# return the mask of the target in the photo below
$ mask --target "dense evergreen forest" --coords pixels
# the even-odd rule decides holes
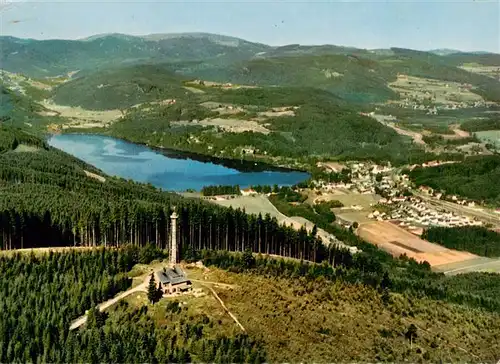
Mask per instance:
[[[147,315],[147,306],[137,310],[131,310],[121,303],[112,318],[91,308],[130,286],[131,281],[125,274],[137,263],[147,264],[153,259],[161,257],[163,253],[151,246],[142,247],[127,246],[119,250],[96,249],[89,251],[72,251],[61,253],[51,253],[39,256],[23,254],[0,257],[0,362],[88,362],[92,363],[101,362],[265,362],[265,353],[259,344],[245,335],[230,337],[219,336],[206,338],[203,332],[215,325],[207,317],[184,320],[172,320],[164,326],[157,326],[152,318]],[[90,308],[88,322],[84,330],[69,332],[70,321],[82,314]]]
[[[448,248],[466,251],[482,256],[489,257],[500,257],[500,235],[499,233],[483,227],[476,227],[468,226],[466,227],[449,228],[437,227],[432,227],[424,231],[423,238],[432,242],[435,242]]]
[[[461,124],[460,129],[471,132],[485,131],[494,130],[500,130],[500,118],[496,117],[492,117],[484,119],[475,119],[469,120]]]
[[[478,201],[483,201],[494,204],[500,204],[500,169],[500,156],[479,156],[467,158],[464,162],[444,165],[428,168],[417,168],[410,172],[410,178],[419,186],[423,185],[431,187],[436,190],[442,190],[449,194],[455,194]]]
[[[280,226],[274,218],[246,214],[242,211],[222,208],[159,191],[152,187],[105,176],[104,182],[87,173],[102,174],[99,170],[49,147],[41,140],[18,130],[2,126],[1,130],[0,179],[0,208],[2,249],[48,246],[118,246],[122,249],[52,254],[42,257],[32,255],[0,257],[0,294],[7,299],[0,301],[0,334],[7,339],[0,342],[0,362],[67,362],[82,360],[90,362],[125,361],[164,362],[212,361],[221,362],[235,361],[262,362],[267,358],[259,342],[245,336],[208,338],[202,334],[214,324],[204,319],[183,320],[157,326],[144,309],[136,311],[120,306],[109,320],[93,310],[87,327],[78,334],[68,332],[69,322],[99,302],[130,286],[130,281],[124,274],[136,263],[147,263],[162,255],[161,250],[167,246],[169,216],[175,204],[179,216],[179,232],[182,255],[187,261],[201,259],[207,264],[235,271],[257,271],[267,276],[304,277],[309,280],[322,279],[367,285],[383,292],[387,290],[411,296],[423,296],[496,312],[500,312],[500,283],[497,275],[477,274],[460,277],[445,277],[431,272],[428,264],[420,264],[406,258],[396,259],[359,239],[351,232],[331,225],[330,206],[316,206],[305,212],[297,206],[293,213],[307,218],[345,242],[360,247],[364,252],[354,255],[346,251],[324,246],[312,232]],[[282,188],[276,196],[282,202],[276,205],[282,209],[298,197],[291,189]],[[303,261],[291,261],[254,257],[250,252],[297,258]],[[319,266],[304,261],[325,262]],[[227,251],[246,252],[231,255]],[[140,346],[127,344],[140,341]]]
[[[223,249],[233,251],[242,251],[249,247],[256,252],[275,254],[313,261],[319,261],[336,254],[319,242],[316,236],[280,224],[268,215],[264,216],[247,215],[244,211],[223,208],[196,200],[182,199],[176,195],[159,191],[153,187],[109,177],[103,182],[90,176],[86,172],[98,174],[102,172],[48,146],[37,138],[14,129],[2,127],[2,141],[0,159],[0,248],[7,249],[54,246],[117,246],[128,243],[141,246],[151,242],[159,248],[166,248],[168,239],[170,216],[175,206],[179,215],[179,231],[181,250],[191,246],[197,249]],[[17,150],[19,145],[32,147],[29,152]]]

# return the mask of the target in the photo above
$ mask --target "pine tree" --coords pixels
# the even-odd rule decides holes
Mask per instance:
[[[156,300],[158,301],[162,298],[163,294],[163,292],[161,282],[159,282],[158,285],[156,292]]]
[[[250,248],[246,248],[243,254],[243,263],[245,268],[249,269],[254,267],[256,262],[254,257]]]
[[[413,324],[411,324],[408,329],[405,335],[406,337],[410,342],[410,346],[412,349],[412,345],[414,341],[417,336],[417,327]]]
[[[154,277],[154,273],[152,273],[150,277],[148,288],[148,300],[153,304],[156,302],[158,297],[157,290]]]

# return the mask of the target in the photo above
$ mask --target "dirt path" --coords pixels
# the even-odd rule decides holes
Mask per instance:
[[[369,116],[376,120],[380,123],[395,130],[398,134],[407,136],[411,137],[414,141],[416,143],[421,145],[425,145],[426,143],[424,141],[421,133],[419,133],[407,130],[402,129],[396,126],[396,124],[389,120],[395,120],[385,115],[378,115],[376,114]]]
[[[450,124],[449,127],[454,133],[455,134],[449,134],[443,135],[441,136],[445,139],[460,139],[470,137],[470,133],[466,131],[460,129],[460,124]]]
[[[147,292],[147,283],[145,282],[141,284],[124,292],[121,293],[115,297],[98,305],[97,307],[101,312],[113,305],[122,299],[134,293],[139,292]],[[75,320],[70,326],[70,330],[73,330],[81,326],[86,323],[87,319],[87,314]]]
[[[231,313],[231,312],[224,303],[221,298],[220,298],[212,287],[207,285],[206,287],[211,291],[214,296],[219,302],[223,308],[235,322],[241,329],[242,331],[246,333],[246,329],[243,326],[238,320],[235,315]]]

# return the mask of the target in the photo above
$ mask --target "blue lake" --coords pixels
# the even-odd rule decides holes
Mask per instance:
[[[269,170],[249,171],[248,164],[241,164],[241,168],[238,166],[239,162],[227,162],[231,167],[217,163],[198,160],[189,154],[165,151],[160,152],[144,146],[109,137],[97,135],[71,134],[54,135],[48,140],[48,144],[80,159],[96,167],[108,174],[139,182],[150,183],[156,187],[166,190],[179,191],[184,191],[188,189],[200,190],[203,186],[212,185],[239,185],[243,188],[252,185],[292,185],[305,180],[310,176],[304,172],[284,170],[276,170],[272,167],[252,164],[250,169],[267,169]]]

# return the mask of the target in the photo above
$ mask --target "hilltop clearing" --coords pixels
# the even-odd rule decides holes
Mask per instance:
[[[238,288],[233,290],[219,290],[219,295],[251,335],[262,335],[263,343],[271,361],[281,362],[290,361],[312,362],[337,361],[362,361],[379,360],[398,361],[406,359],[412,361],[421,356],[428,360],[456,355],[474,358],[477,354],[489,356],[489,349],[498,350],[484,345],[486,339],[496,346],[493,335],[489,338],[481,338],[482,329],[468,326],[469,333],[476,332],[479,336],[475,339],[471,336],[464,340],[464,336],[452,333],[451,322],[443,317],[467,321],[464,315],[473,314],[454,305],[440,306],[427,299],[412,299],[411,303],[402,295],[391,295],[391,303],[384,304],[379,293],[365,287],[339,283],[316,283],[286,278],[270,279],[254,274],[246,275],[232,274],[216,270],[208,274],[207,279],[224,281],[236,284]],[[411,349],[404,333],[412,323],[419,327],[419,337]],[[495,332],[500,329],[495,326],[490,329]],[[496,314],[486,321],[495,320]],[[408,314],[401,317],[402,311]],[[437,337],[438,333],[445,336]]]
[[[409,140],[400,136],[389,128],[367,117],[360,115],[343,100],[326,91],[310,88],[276,87],[242,88],[220,88],[199,84],[196,88],[203,92],[193,93],[185,89],[183,79],[155,66],[140,66],[123,68],[83,77],[68,82],[54,89],[54,101],[74,105],[85,105],[85,109],[101,110],[106,107],[123,107],[123,117],[104,130],[93,128],[93,132],[104,133],[136,142],[222,157],[239,158],[243,155],[258,158],[302,158],[306,156],[339,156],[343,158],[366,158],[367,156],[393,160],[405,160],[410,153],[424,153],[411,145]],[[85,95],[85,90],[100,86],[104,86]],[[139,88],[148,85],[149,93],[142,93]],[[84,115],[80,118],[93,119],[96,115]],[[78,124],[74,123],[74,130],[82,130]],[[110,117],[119,117],[116,109]],[[94,126],[91,119],[88,127]],[[106,125],[110,120],[103,120]]]
[[[482,97],[472,92],[473,90],[471,86],[454,82],[408,76],[399,74],[396,81],[390,83],[389,86],[395,91],[399,93],[401,101],[395,103],[406,106],[412,103],[427,102],[428,105],[433,104],[448,105],[457,107],[458,106],[484,102]]]
[[[216,129],[220,129],[226,132],[235,133],[252,132],[259,133],[267,135],[270,131],[263,126],[256,122],[251,120],[247,120],[224,118],[214,118],[210,119],[205,119],[199,121],[195,120],[191,122],[189,121],[175,121],[170,124],[176,127],[176,125],[183,126],[196,126],[198,125],[206,127],[215,127]]]
[[[81,107],[75,107],[59,105],[49,101],[45,101],[41,104],[48,110],[39,113],[43,116],[58,116],[65,119],[65,121],[61,128],[78,128],[101,127],[105,127],[118,120],[124,115],[121,110],[106,110],[100,111],[92,110],[88,110]]]
[[[0,258],[1,285],[4,309],[0,322],[5,329],[3,347],[15,347],[16,338],[27,330],[39,331],[47,338],[51,330],[62,333],[42,342],[34,335],[24,333],[23,341],[31,350],[2,350],[0,359],[5,362],[42,360],[72,362],[80,360],[106,362],[142,360],[205,362],[282,362],[381,361],[495,361],[500,349],[496,336],[500,331],[498,313],[433,300],[428,297],[394,293],[386,289],[382,292],[360,283],[349,282],[347,277],[336,279],[321,275],[320,271],[333,273],[332,269],[320,266],[313,267],[296,261],[272,259],[260,256],[250,257],[246,264],[242,256],[213,252],[204,252],[202,269],[184,266],[197,294],[161,298],[153,304],[145,292],[135,292],[101,312],[94,308],[97,304],[120,295],[136,283],[146,281],[151,271],[165,266],[163,252],[151,246],[141,248],[129,246],[124,248],[62,251],[49,254],[6,256]],[[85,326],[75,331],[68,331],[71,320],[88,311]],[[36,306],[27,303],[38,294],[50,299],[53,304]],[[237,326],[232,318],[236,318],[245,330]],[[24,281],[13,279],[18,275],[25,277]]]
[[[78,106],[86,109],[95,110],[125,109],[145,102],[184,97],[189,92],[182,87],[182,79],[161,66],[141,65],[105,70],[76,78],[55,88],[52,95],[54,102],[61,105]]]
[[[473,85],[472,91],[489,101],[496,101],[500,100],[497,81],[485,76],[468,72],[446,62],[446,59],[439,56],[429,56],[429,53],[406,50],[395,50],[394,54],[389,56],[359,55],[345,54],[314,56],[309,55],[255,59],[235,64],[229,67],[212,68],[196,71],[184,70],[183,74],[223,82],[230,82],[240,84],[266,86],[289,86],[314,87],[326,90],[350,102],[365,103],[384,102],[391,99],[398,99],[398,95],[387,86],[391,83],[397,81],[397,75],[401,74],[422,79],[429,79]]]
[[[0,327],[6,327],[0,361],[73,361],[77,358],[93,361],[157,360],[162,361],[243,361],[251,357],[253,362],[273,360],[279,361],[362,360],[437,360],[490,360],[498,356],[499,275],[483,274],[449,277],[431,272],[428,263],[420,264],[406,257],[396,259],[361,240],[348,230],[322,222],[314,211],[306,218],[345,243],[363,250],[355,255],[344,249],[323,245],[311,231],[283,226],[269,215],[248,215],[242,210],[225,208],[163,192],[149,186],[107,176],[85,163],[47,146],[42,140],[21,130],[0,125],[0,241],[2,249],[56,246],[105,246],[109,248],[46,254],[5,255],[0,257],[1,284],[4,312],[0,317]],[[126,274],[137,263],[147,264],[157,258],[165,258],[160,249],[166,248],[170,231],[169,218],[175,205],[179,218],[179,253],[187,261],[201,260],[209,269],[207,279],[201,274],[193,279],[232,285],[230,292],[211,284],[214,291],[247,332],[244,337],[232,335],[240,329],[207,291],[205,296],[179,300],[181,305],[165,300],[153,305],[146,303],[144,295],[130,295],[125,304],[109,307],[109,316],[97,313],[92,307],[128,289],[132,283]],[[86,326],[77,333],[67,331],[71,321],[85,313],[89,309]],[[35,153],[11,152],[21,144],[39,148]],[[305,208],[286,203],[294,217]],[[263,258],[266,253],[294,259],[279,260]],[[30,350],[19,350],[20,334]],[[49,306],[39,299],[37,295],[54,303]],[[40,340],[34,331],[51,340]],[[222,250],[240,251],[232,255]],[[323,262],[314,265],[303,261]],[[128,345],[140,341],[141,345]]]
[[[459,67],[471,73],[475,73],[492,78],[496,80],[499,80],[500,70],[500,63],[494,66],[486,66],[475,63],[466,63]]]

